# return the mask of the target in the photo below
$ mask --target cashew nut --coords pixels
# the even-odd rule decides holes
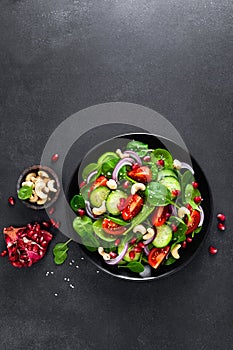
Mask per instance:
[[[37,182],[36,180],[35,187],[35,192],[37,196],[41,199],[46,199],[47,201],[47,196],[48,198],[47,194],[46,194],[42,191],[45,187],[46,186],[43,180],[38,180]]]
[[[146,240],[150,239],[154,236],[155,232],[153,228],[148,228],[147,231],[147,233],[143,235],[143,239]]]
[[[178,170],[182,169],[181,168],[181,162],[178,160],[176,158],[173,162],[173,167]]]
[[[29,199],[30,202],[34,203],[38,201],[39,199],[37,195],[36,196],[34,189],[33,192]]]
[[[37,202],[38,205],[42,205],[45,204],[46,200],[47,202],[47,197],[44,199],[39,199]]]
[[[171,249],[171,254],[175,259],[179,259],[180,257],[178,252],[179,248],[180,250],[181,244],[177,244],[177,246],[176,244],[172,250]]]
[[[189,215],[190,214],[190,210],[189,209],[185,207],[182,207],[178,209],[178,216],[179,218],[183,218],[186,214]]]
[[[131,190],[131,194],[133,195],[139,190],[145,191],[146,187],[143,183],[136,183],[132,185]]]
[[[113,190],[117,189],[117,184],[115,180],[113,179],[109,179],[111,180],[108,180],[106,184],[108,188],[112,189]]]
[[[29,181],[26,181],[22,183],[22,186],[27,186],[32,187],[33,186],[33,182]]]
[[[98,253],[102,256],[104,260],[110,260],[111,258],[109,254],[105,252],[103,247],[98,247]]]
[[[44,191],[47,195],[49,193],[50,189],[49,188],[45,186],[43,190],[43,193]]]
[[[48,180],[47,186],[51,192],[57,192],[57,188],[56,190],[54,187],[55,180],[50,180],[49,182]]]
[[[117,149],[115,152],[121,159],[126,158],[130,157],[129,156],[128,154],[123,154],[120,149]]]
[[[138,225],[133,228],[133,232],[136,233],[138,232],[142,234],[143,235],[147,232],[146,228],[142,225],[140,225],[142,224]]]
[[[101,205],[100,207],[94,207],[92,210],[93,214],[96,215],[100,215],[106,212],[106,204],[105,206],[106,201],[104,200]]]
[[[49,178],[49,176],[45,171],[41,170],[39,171],[38,172],[39,177],[43,178],[46,177],[44,178]]]
[[[26,176],[25,180],[28,181],[33,181],[33,177],[34,179],[36,177],[36,173],[30,173]]]

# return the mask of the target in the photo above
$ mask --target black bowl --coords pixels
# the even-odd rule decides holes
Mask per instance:
[[[80,247],[88,258],[100,269],[116,277],[131,280],[143,281],[156,279],[168,276],[178,271],[189,263],[191,262],[207,235],[209,226],[212,218],[212,207],[213,209],[211,192],[206,178],[202,170],[196,161],[182,148],[170,140],[158,137],[152,134],[142,133],[134,133],[130,134],[126,134],[115,137],[101,143],[87,153],[81,164],[78,164],[69,184],[67,194],[67,199],[70,203],[71,198],[77,193],[78,188],[78,184],[82,181],[81,177],[82,169],[91,162],[96,162],[100,155],[107,151],[113,151],[127,144],[127,140],[137,140],[148,144],[150,148],[165,148],[169,150],[174,158],[185,161],[189,158],[191,159],[193,168],[195,172],[195,179],[199,184],[199,188],[203,198],[202,207],[205,214],[205,218],[201,232],[194,237],[193,242],[180,252],[180,259],[170,266],[162,265],[157,270],[152,269],[151,277],[143,278],[127,269],[118,268],[117,266],[110,266],[105,263],[100,255],[96,252],[90,252],[80,243]],[[72,219],[70,215],[70,223],[72,224]],[[69,229],[73,230],[72,225],[71,224]]]

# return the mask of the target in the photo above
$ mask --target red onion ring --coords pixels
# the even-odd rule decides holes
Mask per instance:
[[[94,217],[94,216],[91,209],[90,202],[86,200],[85,203],[86,207],[86,211],[88,215],[89,216],[93,219],[96,220],[100,217]]]
[[[176,216],[177,217],[178,216],[177,209],[174,205],[171,205],[171,216]]]
[[[128,154],[133,158],[135,159],[137,163],[138,163],[141,167],[142,163],[141,159],[136,152],[129,150],[128,150],[124,152],[124,154]]]
[[[184,168],[190,170],[191,173],[194,174],[194,170],[193,169],[188,163],[182,162],[181,163],[181,169]]]
[[[201,206],[199,206],[200,212],[200,221],[198,227],[202,226],[204,221],[204,212]]]
[[[142,249],[144,249],[144,252],[146,256],[148,256],[150,252],[147,246],[146,246]],[[145,243],[144,242],[144,244],[145,244]]]
[[[116,181],[118,180],[118,174],[120,170],[123,166],[128,165],[132,166],[133,163],[135,163],[134,159],[130,158],[124,158],[120,160],[115,167],[112,174],[112,178]]]
[[[93,177],[97,172],[97,170],[92,172],[87,176],[86,182],[89,183],[92,176]]]
[[[128,249],[128,243],[126,243],[125,246],[121,252],[116,258],[104,261],[109,265],[114,265],[119,263],[124,257]]]

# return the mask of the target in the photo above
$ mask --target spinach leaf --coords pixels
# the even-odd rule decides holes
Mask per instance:
[[[193,184],[191,183],[195,180],[193,174],[188,170],[186,171],[185,171],[181,177],[181,181],[180,179],[181,185],[182,201],[185,202],[185,189],[188,184]]]
[[[108,161],[103,163],[102,166],[101,171],[102,175],[106,176],[106,177],[110,178],[114,169],[116,165],[119,161],[119,158],[113,158],[109,160]]]
[[[147,154],[148,150],[148,145],[143,143],[142,142],[133,140],[134,141],[130,141],[127,145],[126,148],[127,150],[131,150],[135,152],[140,156],[138,157],[143,157]]]
[[[126,226],[130,224],[129,223],[124,221],[125,220],[120,219],[116,217],[111,217],[113,216],[106,215],[106,219],[107,218],[116,223],[122,226]]]
[[[154,206],[149,205],[148,203],[144,203],[143,207],[139,214],[132,219],[130,227],[124,232],[124,236],[125,235],[129,232],[136,226],[141,223],[145,221],[147,217],[151,214],[154,209]]]
[[[118,159],[119,161],[119,156],[114,152],[107,152],[103,154],[99,157],[99,158],[97,162],[97,164],[101,167],[102,164],[109,161],[111,159]]]
[[[147,199],[149,203],[155,206],[164,206],[170,203],[171,201],[171,195],[169,190],[163,185],[157,182],[150,182],[147,187],[146,191],[147,195]]]
[[[152,176],[152,180],[155,181],[158,179],[158,166],[157,168],[156,164],[152,164],[151,167]]]
[[[71,200],[70,204],[72,209],[75,211],[77,211],[79,209],[84,209],[85,207],[85,202],[82,196],[83,195],[75,195]]]
[[[25,200],[31,197],[33,189],[32,186],[22,186],[18,192],[18,198],[22,200]]]
[[[70,238],[69,240],[63,243],[58,243],[54,246],[53,250],[54,260],[55,264],[60,265],[64,263],[68,256],[67,252],[69,248],[68,249],[68,245],[71,240]]]
[[[135,261],[131,261],[133,262],[129,262],[127,265],[117,266],[123,268],[127,268],[131,270],[132,272],[139,273],[144,271],[144,265],[142,263]]]
[[[191,184],[187,184],[185,188],[184,195],[184,201],[186,204],[190,204],[192,207],[192,208],[197,210],[200,211],[199,207],[198,206],[194,201],[194,199],[196,196],[200,196],[200,191],[198,189],[194,189],[192,185]]]
[[[195,230],[192,232],[192,239],[195,235],[196,234],[197,234],[201,231],[202,227],[201,225],[200,227],[199,227]]]
[[[167,150],[163,149],[155,149],[151,154],[151,158],[154,163],[155,163],[159,160],[164,160],[164,168],[173,168],[173,159],[171,155]]]
[[[126,165],[124,166],[120,169],[118,176],[118,179],[121,180],[127,179],[129,180],[128,176],[127,175],[127,167]],[[131,178],[130,181],[132,180]]]
[[[173,224],[177,227],[177,231],[175,232],[173,232],[173,239],[171,240],[175,241],[176,244],[184,241],[185,239],[186,241],[186,234],[185,234],[187,230],[187,226],[180,218],[173,216],[172,215],[169,219],[169,223],[172,224]]]
[[[93,224],[91,218],[89,218],[89,217],[85,215],[81,217],[80,216],[76,217],[73,222],[73,227],[76,232],[82,237],[83,237],[87,234],[86,233],[92,234],[93,232]]]
[[[97,219],[93,224],[93,229],[96,235],[101,239],[106,242],[112,242],[116,240],[116,237],[112,235],[106,234],[102,228],[102,219]]]
[[[98,164],[94,163],[91,163],[89,164],[83,169],[82,176],[85,181],[87,177],[91,172],[98,170],[99,168]]]
[[[165,263],[163,264],[168,266],[176,262],[176,259],[172,256],[171,256],[164,262]]]

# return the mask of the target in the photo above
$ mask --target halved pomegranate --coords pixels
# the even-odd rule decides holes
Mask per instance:
[[[48,231],[41,229],[40,224],[29,224],[25,227],[15,228],[12,226],[6,228],[5,227],[3,231],[11,264],[15,267],[30,267],[34,263],[42,259],[45,254],[48,247],[49,243],[52,239],[52,235]]]

